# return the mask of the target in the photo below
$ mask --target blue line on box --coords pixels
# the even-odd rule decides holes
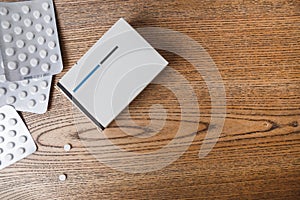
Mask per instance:
[[[100,67],[99,63],[84,79],[77,85],[73,91],[74,92],[75,92],[89,79]]]
[[[90,78],[101,66],[118,48],[118,46],[115,46],[113,50],[109,52],[109,54],[99,63],[101,64],[99,64],[93,68],[93,70],[81,81],[73,90],[74,93]]]

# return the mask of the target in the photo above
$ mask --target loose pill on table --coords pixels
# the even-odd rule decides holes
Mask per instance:
[[[64,150],[68,152],[69,151],[71,150],[72,146],[69,144],[65,144],[64,146]]]
[[[59,175],[59,180],[61,181],[65,181],[67,178],[68,177],[64,174],[60,174],[62,175]]]

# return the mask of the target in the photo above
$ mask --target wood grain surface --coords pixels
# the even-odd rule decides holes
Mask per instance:
[[[114,0],[105,1],[93,0],[55,0],[57,18],[64,64],[64,71],[55,77],[51,94],[51,100],[48,112],[42,115],[23,113],[22,114],[38,146],[38,151],[29,157],[5,169],[0,171],[0,200],[10,199],[121,199],[300,199],[300,193],[300,2],[296,0],[232,0],[228,1],[214,0],[167,0],[163,1],[133,0],[120,1]],[[136,28],[152,26],[166,28],[178,31],[192,38],[204,47],[213,59],[219,70],[226,90],[227,110],[225,125],[217,144],[205,158],[199,159],[198,154],[206,134],[211,115],[211,104],[209,92],[204,79],[190,63],[176,55],[165,51],[159,51],[170,63],[169,67],[173,68],[187,79],[196,92],[201,113],[201,119],[195,138],[186,152],[176,161],[163,169],[153,172],[132,174],[117,170],[103,164],[91,155],[80,139],[78,131],[76,110],[71,103],[54,85],[76,62],[121,16]],[[151,84],[130,106],[131,117],[141,128],[150,123],[149,108],[154,104],[162,104],[168,113],[164,128],[155,136],[144,139],[140,139],[128,136],[113,122],[106,133],[113,143],[128,151],[143,153],[153,151],[162,148],[172,140],[180,123],[180,107],[175,95],[168,89],[160,85]],[[73,147],[70,152],[64,152],[63,145],[69,142]],[[60,174],[67,174],[67,180],[62,182],[57,179]],[[157,78],[163,80],[169,75],[164,71]],[[136,163],[126,163],[129,169]],[[109,158],[118,162],[120,158]],[[155,160],[152,165],[163,160]],[[127,118],[121,115],[120,120]],[[195,120],[189,123],[199,123]]]

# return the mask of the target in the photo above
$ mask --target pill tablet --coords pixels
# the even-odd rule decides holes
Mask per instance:
[[[36,58],[32,58],[30,61],[30,63],[32,67],[36,67],[37,66],[39,62]]]
[[[23,40],[17,40],[16,42],[16,46],[19,48],[23,48],[25,44]]]
[[[32,40],[35,36],[32,32],[28,32],[27,31],[26,36],[28,40]]]
[[[43,63],[45,64],[41,64],[43,65],[41,66],[43,71],[47,72],[48,70],[49,72],[50,66],[50,65],[46,63]]]
[[[20,160],[25,158],[36,151],[36,146],[26,126],[16,111],[12,106],[4,105],[6,106],[0,107],[0,116],[2,116],[2,120],[0,122],[0,130],[3,129],[0,138],[0,170],[13,164]],[[23,137],[23,139],[19,139]]]
[[[33,16],[37,19],[39,19],[41,17],[41,13],[37,10],[33,12]]]
[[[50,49],[54,49],[56,45],[54,41],[50,41],[48,44],[48,46]]]
[[[67,178],[68,177],[64,174],[60,174],[62,175],[59,175],[59,180],[61,181],[65,181]]]
[[[65,144],[64,146],[64,150],[67,152],[71,150],[71,148],[72,148],[70,144]]]
[[[3,21],[2,20],[1,25],[3,29],[7,29],[10,28],[11,24],[7,21]]]
[[[42,2],[42,7],[46,12],[50,7],[49,3],[45,2],[43,4]]]
[[[46,32],[48,36],[52,36],[54,34],[54,30],[51,28],[47,28]]]
[[[27,59],[27,55],[23,53],[20,53],[18,56],[19,61],[23,62]]]
[[[50,59],[52,63],[56,63],[58,60],[58,56],[56,55],[52,55],[50,58]]]
[[[16,90],[18,88],[18,84],[13,82],[9,83],[9,89],[12,91]]]
[[[23,75],[27,75],[29,72],[30,71],[28,67],[22,67],[20,70],[21,74]]]
[[[52,20],[51,16],[47,15],[44,17],[44,19],[46,23],[50,23],[51,19]]]
[[[6,100],[6,104],[14,104],[16,101],[16,97],[12,96],[8,97]]]
[[[8,67],[10,70],[14,70],[18,67],[17,66],[16,62],[8,62]]]
[[[12,36],[9,34],[5,34],[3,37],[4,42],[6,42],[7,43],[12,41]]]
[[[18,13],[14,13],[13,15],[12,13],[12,19],[17,22],[18,21],[22,18],[21,17]]]
[[[36,46],[35,45],[31,45],[28,47],[28,51],[33,54],[35,51],[36,53]]]
[[[40,24],[36,24],[35,27],[36,31],[41,32],[43,30],[43,26]]]
[[[18,26],[14,28],[14,30],[15,34],[20,35],[23,31],[21,27]]]
[[[41,58],[45,58],[47,55],[47,51],[45,50],[41,50],[39,53],[39,54]]]
[[[21,7],[23,8],[21,8],[24,14],[28,14],[30,11],[30,10],[29,6],[25,5],[23,6]]]
[[[6,8],[2,7],[0,7],[0,15],[2,15],[3,16],[8,14],[8,10]]]
[[[27,19],[24,20],[24,24],[26,27],[30,27],[32,25],[32,21],[31,20],[27,18]]]
[[[14,51],[15,52],[13,48],[7,48],[6,51],[5,51],[7,56],[11,56],[14,55]]]

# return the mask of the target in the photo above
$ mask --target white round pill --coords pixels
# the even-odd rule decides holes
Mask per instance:
[[[17,67],[17,63],[13,61],[9,61],[7,65],[10,70],[15,70]]]
[[[37,86],[33,86],[30,88],[30,92],[33,94],[37,93],[38,91],[38,87]]]
[[[21,52],[18,56],[18,59],[22,62],[24,62],[27,58],[26,54],[22,53]]]
[[[46,81],[42,81],[40,84],[41,88],[46,89],[48,86],[48,82]],[[45,65],[44,63],[43,65]],[[46,65],[48,65],[47,63]]]
[[[52,63],[56,63],[58,61],[58,57],[55,53],[54,55],[51,55],[50,59]]]
[[[11,126],[15,126],[17,124],[17,120],[15,118],[11,118],[9,121],[9,123]]]
[[[19,139],[19,140],[21,143],[25,143],[27,141],[27,137],[23,135],[24,136],[20,136]]]
[[[3,29],[9,29],[11,25],[8,21],[4,20],[5,21],[1,21],[1,25]]]
[[[5,119],[5,115],[2,113],[0,113],[0,121],[4,120]]]
[[[5,75],[0,75],[0,83],[2,83],[6,82],[6,80]]]
[[[24,14],[28,14],[30,12],[30,8],[26,5],[23,5],[25,6],[21,6],[23,7],[21,8]]]
[[[65,144],[64,146],[64,150],[68,152],[69,151],[71,150],[72,146],[69,144]]]
[[[38,32],[41,32],[43,30],[43,26],[41,24],[37,24],[36,23],[35,28]]]
[[[36,10],[36,11],[33,12],[33,16],[37,19],[40,18],[41,14],[40,12]]]
[[[12,158],[14,158],[12,154],[7,154],[5,157],[6,162],[7,161],[10,161],[14,159]]]
[[[9,119],[8,123],[10,124],[8,125],[14,126],[19,122],[14,118],[10,118],[12,119]]]
[[[42,45],[45,43],[45,38],[41,36],[38,38],[38,42],[41,46]]]
[[[54,41],[50,41],[48,44],[48,46],[50,49],[54,49],[56,45],[56,44]]]
[[[41,58],[45,58],[47,55],[47,51],[45,50],[41,50],[39,53],[39,54]]]
[[[47,15],[44,17],[44,21],[47,23],[48,23],[52,20],[51,16]]]
[[[49,3],[45,2],[42,4],[42,8],[47,11],[48,10],[50,6]]]
[[[20,83],[22,83],[22,85],[26,86],[31,82],[28,80],[24,80]]]
[[[28,50],[30,53],[34,53],[36,51],[36,47],[34,45],[30,45],[29,47],[28,45]]]
[[[23,67],[20,69],[20,73],[23,75],[28,75],[30,71],[28,67]]]
[[[2,7],[0,7],[0,15],[4,15],[3,16],[8,14],[8,10],[6,8]]]
[[[17,40],[16,42],[16,46],[19,48],[23,48],[25,44],[23,40]]]
[[[7,143],[6,147],[9,149],[13,149],[15,147],[15,143],[11,142]]]
[[[1,87],[0,90],[0,97],[6,94],[6,89]]]
[[[14,21],[18,21],[22,18],[21,17],[18,13],[14,13],[13,15],[12,13],[12,18]]]
[[[4,139],[1,135],[0,137],[0,143],[3,143],[4,141]]]
[[[36,101],[32,99],[32,100],[29,101],[27,105],[29,105],[27,106],[31,108],[36,106]]]
[[[30,19],[26,18],[24,21],[24,25],[27,27],[30,27],[32,25],[32,21]]]
[[[15,52],[13,48],[7,48],[5,51],[6,55],[9,56],[13,56]]]
[[[5,129],[6,128],[2,125],[0,125],[0,132],[3,132]]]
[[[14,82],[11,82],[9,85],[9,89],[12,91],[14,91],[18,88],[18,84]]]
[[[22,99],[26,98],[28,94],[26,91],[22,91],[19,93],[19,97]]]
[[[30,63],[32,67],[36,67],[37,66],[39,62],[36,58],[32,58],[30,61]]]
[[[64,174],[60,174],[62,175],[59,175],[59,180],[61,181],[65,181],[67,178],[68,177]]]
[[[9,136],[14,137],[15,137],[17,133],[16,132],[15,130],[11,130],[8,132]]]
[[[28,40],[32,40],[33,39],[35,35],[31,32],[27,32],[26,35],[26,36]]]
[[[49,71],[50,67],[50,65],[46,63],[45,63],[41,65],[42,70],[45,72]]]
[[[18,149],[18,153],[20,154],[24,154],[26,150],[24,149],[26,148],[22,148],[22,147]]]
[[[8,43],[12,41],[12,36],[10,34],[6,34],[3,36],[3,40]]]
[[[39,101],[42,102],[46,101],[47,97],[45,94],[41,94],[39,97]]]
[[[14,104],[16,102],[16,98],[13,96],[11,96],[7,98],[6,101],[7,104]]]
[[[2,154],[4,152],[2,148],[0,148],[0,154]],[[0,164],[1,166],[1,161]]]
[[[50,36],[54,34],[54,30],[51,28],[47,28],[46,32],[48,36]]]
[[[14,28],[14,31],[16,35],[20,35],[23,31],[21,27],[18,26]]]

